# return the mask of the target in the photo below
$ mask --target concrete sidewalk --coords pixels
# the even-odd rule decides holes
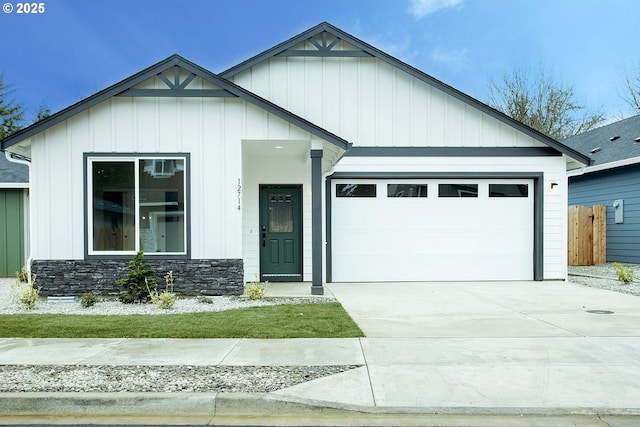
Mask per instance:
[[[212,394],[132,394],[120,393],[86,394],[5,393],[0,396],[0,424],[52,413],[88,417],[137,417],[164,415],[212,423],[228,423],[240,419],[244,424],[307,425],[396,425],[621,426],[640,426],[640,298],[558,282],[516,282],[512,283],[335,284],[328,287],[367,334],[367,338],[262,340],[240,339],[179,340],[171,339],[0,339],[0,364],[223,365],[235,366],[298,365],[364,365],[359,368],[264,395]],[[589,314],[590,309],[609,310],[614,314]]]

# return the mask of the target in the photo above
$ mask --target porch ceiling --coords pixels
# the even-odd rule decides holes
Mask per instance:
[[[258,157],[293,157],[306,160],[309,156],[311,145],[310,141],[296,140],[245,140],[243,143],[243,150],[246,155]]]

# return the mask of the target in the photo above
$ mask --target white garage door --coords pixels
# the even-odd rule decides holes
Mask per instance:
[[[332,248],[332,281],[337,282],[384,281],[461,281],[484,280],[533,280],[533,180],[470,179],[462,180],[332,180],[331,232]]]

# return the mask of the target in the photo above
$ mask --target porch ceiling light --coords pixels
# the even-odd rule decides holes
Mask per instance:
[[[284,147],[280,145],[275,146],[276,149],[283,149]]]

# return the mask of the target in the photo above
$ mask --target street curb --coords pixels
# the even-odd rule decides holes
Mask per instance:
[[[523,416],[576,416],[583,417],[606,416],[640,417],[640,408],[534,408],[502,407],[384,407],[351,405],[317,401],[284,399],[266,394],[232,393],[137,393],[123,392],[101,393],[97,392],[83,393],[11,392],[13,393],[0,393],[0,415],[5,416],[81,416],[85,415],[106,416],[180,416],[235,417],[239,416],[266,417],[291,416],[296,417],[399,415]]]

